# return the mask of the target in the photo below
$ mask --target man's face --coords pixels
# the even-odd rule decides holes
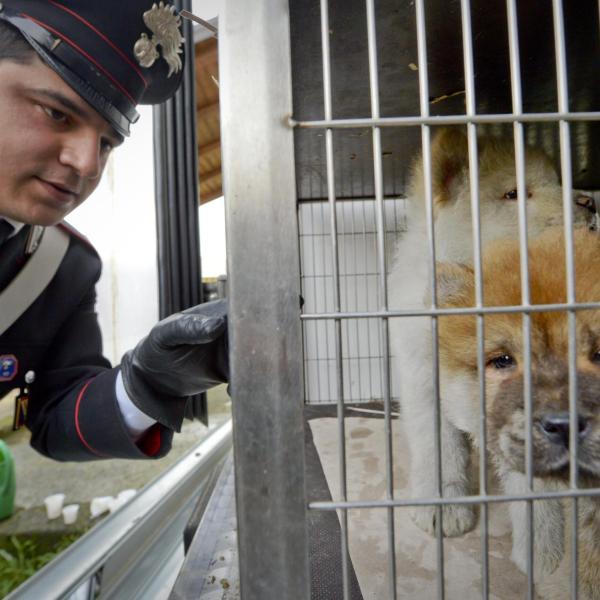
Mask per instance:
[[[34,55],[29,63],[23,64],[0,59],[0,215],[30,224],[51,225],[59,222],[90,195],[98,184],[112,148],[122,143],[122,137],[51,69]]]

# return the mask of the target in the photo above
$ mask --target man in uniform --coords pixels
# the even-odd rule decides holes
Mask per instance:
[[[159,322],[137,346],[123,356],[120,366],[113,368],[102,355],[101,337],[94,308],[95,286],[101,271],[100,259],[88,242],[63,223],[64,217],[86,199],[98,185],[111,150],[122,142],[137,119],[136,105],[160,103],[176,92],[182,74],[180,17],[168,3],[139,0],[116,1],[74,0],[3,0],[0,5],[0,397],[16,387],[22,389],[16,418],[22,418],[32,433],[31,443],[39,452],[59,460],[87,460],[109,457],[145,458],[163,456],[169,451],[173,434],[180,429],[187,397],[228,379],[225,303],[221,302],[200,305]]]

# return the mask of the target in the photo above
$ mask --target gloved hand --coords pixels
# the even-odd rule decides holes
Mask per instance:
[[[180,431],[186,401],[189,396],[200,393],[218,384],[227,382],[229,377],[226,300],[219,300],[196,306],[166,318],[153,327],[148,336],[139,342],[135,348],[124,355],[121,364],[124,387],[132,402],[143,412],[169,428]]]

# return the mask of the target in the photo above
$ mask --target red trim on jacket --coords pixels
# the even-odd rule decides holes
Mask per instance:
[[[77,434],[80,440],[85,447],[92,453],[100,457],[104,457],[108,456],[99,452],[92,447],[84,438],[79,425],[79,410],[81,401],[85,392],[93,379],[89,379],[85,384],[81,390],[78,396],[76,401],[74,414],[75,426]]]
[[[161,445],[161,426],[157,423],[151,427],[148,431],[146,431],[136,444],[143,453],[150,457],[155,456],[160,451]]]
[[[90,240],[84,235],[76,229],[71,225],[65,221],[62,221],[54,226],[58,228],[63,230],[67,235],[75,237],[84,243],[96,252],[96,250]]]

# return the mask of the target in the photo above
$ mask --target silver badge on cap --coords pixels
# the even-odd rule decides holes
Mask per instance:
[[[158,4],[154,3],[151,9],[142,14],[144,22],[153,34],[150,39],[146,33],[142,33],[134,46],[134,54],[140,65],[145,68],[151,67],[160,56],[158,45],[162,47],[162,56],[169,66],[168,77],[182,69],[182,62],[179,55],[182,51],[181,45],[185,41],[180,31],[181,19],[179,15],[175,13],[175,7],[171,5],[166,6],[162,0]]]

